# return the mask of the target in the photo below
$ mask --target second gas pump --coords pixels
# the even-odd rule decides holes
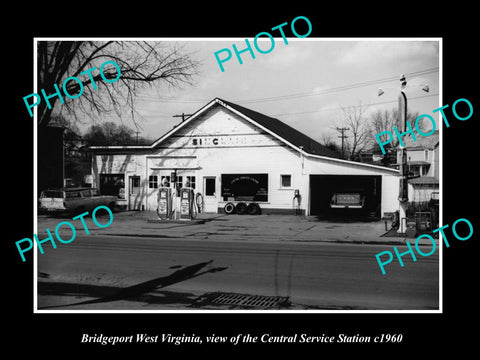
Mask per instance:
[[[180,220],[191,220],[195,218],[197,214],[196,213],[196,208],[194,202],[194,192],[193,188],[189,187],[184,187],[180,189]]]

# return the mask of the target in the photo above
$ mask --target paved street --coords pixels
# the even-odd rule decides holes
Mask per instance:
[[[196,236],[183,238],[155,236],[79,235],[71,244],[59,244],[57,249],[45,248],[45,255],[38,254],[38,308],[54,310],[98,309],[118,310],[134,310],[219,309],[213,306],[197,306],[199,298],[206,293],[219,292],[280,296],[288,296],[291,303],[290,309],[413,309],[424,310],[438,309],[439,303],[438,288],[438,252],[429,257],[419,258],[417,263],[405,258],[405,267],[401,268],[397,261],[386,266],[387,274],[382,276],[374,255],[383,250],[392,250],[392,245],[310,241],[296,242],[290,241],[262,240],[262,236],[223,240],[218,236],[210,238],[198,231]]]

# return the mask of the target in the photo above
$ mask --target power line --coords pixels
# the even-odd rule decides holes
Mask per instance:
[[[290,113],[273,114],[269,116],[278,116],[293,115],[297,115],[313,113],[327,111],[341,110],[343,108],[339,107],[335,107],[337,108],[323,109],[319,110],[309,111]],[[370,103],[366,105],[359,105],[345,106],[348,107],[354,107],[367,106],[384,104],[389,103],[395,103],[399,100],[389,100],[391,101],[387,101],[372,103]],[[434,93],[436,94],[432,94],[409,98],[409,100],[411,100],[429,97],[437,96],[440,94],[438,93]]]
[[[164,97],[160,97],[162,96],[157,97],[149,95],[137,95],[136,99],[142,101],[163,102],[180,103],[203,103],[207,102],[211,100],[211,98],[207,99],[206,98],[202,99],[183,99],[176,97],[169,97],[171,98]]]
[[[289,94],[270,97],[251,99],[238,100],[237,102],[243,104],[248,104],[274,101],[287,100],[310,96],[326,94],[336,92],[349,90],[366,86],[379,84],[391,81],[398,80],[398,75],[351,84],[344,85],[313,91]],[[189,103],[202,103],[210,101],[212,99],[204,99],[200,98],[194,99],[183,99],[176,97],[157,97],[146,95],[137,96],[137,100],[144,100],[158,102]],[[439,71],[438,67],[434,68],[431,68],[408,73],[404,74],[411,78]]]
[[[273,97],[249,100],[239,101],[245,103],[251,103],[273,101],[281,100],[285,100],[309,96],[324,94],[335,92],[348,90],[352,89],[366,86],[379,84],[391,81],[398,80],[398,76],[393,76],[380,79],[361,82],[348,85],[344,85],[315,91],[286,95]],[[440,68],[433,68],[406,74],[411,78],[417,76],[424,75],[429,73],[438,71]]]
[[[300,115],[320,112],[340,110],[343,108],[341,107],[336,107],[334,108],[308,111],[288,113],[272,114],[268,115],[274,117],[277,116]],[[399,100],[390,100],[388,101],[384,101],[380,102],[370,103],[366,105],[348,105],[343,107],[353,107],[368,106],[385,104],[390,103],[395,103]],[[439,93],[431,94],[409,98],[409,100],[421,99],[422,98],[437,96],[439,95]],[[171,117],[171,114],[161,113],[156,113],[153,115],[149,115],[149,117]]]

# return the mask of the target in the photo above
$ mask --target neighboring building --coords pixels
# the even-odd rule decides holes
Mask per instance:
[[[91,172],[91,162],[89,150],[83,138],[79,135],[67,129],[64,134],[64,175],[65,173],[64,186],[66,187],[91,186],[87,179]]]
[[[57,127],[38,127],[38,133],[37,156],[37,183],[38,193],[44,189],[56,187],[58,188],[63,186],[64,180],[64,150],[63,137],[64,129]]]
[[[50,188],[59,188],[73,186],[86,186],[85,181],[85,177],[91,173],[91,163],[90,154],[86,145],[82,137],[62,127],[52,126],[38,128],[37,165],[37,185],[39,193],[43,190]]]
[[[424,202],[430,200],[433,192],[439,192],[439,132],[435,131],[432,135],[425,137],[418,135],[415,142],[411,136],[405,137],[403,140],[405,144],[407,163],[407,171],[410,176],[419,176],[408,181],[408,197],[410,202]]]
[[[373,164],[383,166],[397,168],[397,153],[396,149],[389,146],[385,146],[386,153],[384,155],[377,143],[374,146],[363,151],[358,155],[358,161],[365,163]]]
[[[177,187],[189,185],[204,196],[206,212],[221,212],[227,202],[243,200],[258,202],[264,213],[292,213],[294,209],[293,201],[297,190],[301,197],[301,212],[310,215],[321,214],[331,211],[330,202],[335,192],[360,191],[364,194],[366,206],[379,215],[397,210],[399,179],[397,170],[381,166],[350,161],[340,159],[340,154],[322,145],[279,120],[221,99],[215,98],[153,143],[145,146],[92,146],[92,172],[94,184],[102,193],[120,196],[119,204],[131,209],[156,210],[158,188],[164,180],[170,181],[172,175],[176,173]]]

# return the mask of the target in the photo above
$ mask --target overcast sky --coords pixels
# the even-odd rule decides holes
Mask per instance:
[[[331,128],[342,120],[342,107],[368,105],[369,112],[386,108],[391,109],[396,107],[401,74],[407,74],[407,92],[409,111],[429,114],[441,104],[439,98],[440,87],[439,82],[440,70],[439,41],[418,39],[375,39],[353,40],[306,38],[302,39],[288,38],[288,46],[281,37],[277,39],[273,50],[268,55],[255,52],[256,58],[252,59],[248,51],[242,54],[243,64],[239,64],[234,54],[231,59],[223,64],[226,72],[221,72],[214,55],[215,51],[225,48],[231,49],[234,42],[240,50],[244,48],[244,38],[182,41],[185,51],[192,52],[201,65],[193,86],[186,85],[181,88],[168,88],[163,85],[140,94],[137,99],[138,121],[141,136],[157,139],[181,120],[171,116],[182,113],[191,114],[216,97],[224,99],[279,119],[317,140],[327,133],[336,139],[337,134]],[[270,41],[266,38],[266,43],[259,42],[261,48],[269,49]],[[430,88],[429,94],[421,90],[426,83]],[[384,94],[378,97],[378,88],[384,89]],[[433,117],[438,120],[438,113]]]

